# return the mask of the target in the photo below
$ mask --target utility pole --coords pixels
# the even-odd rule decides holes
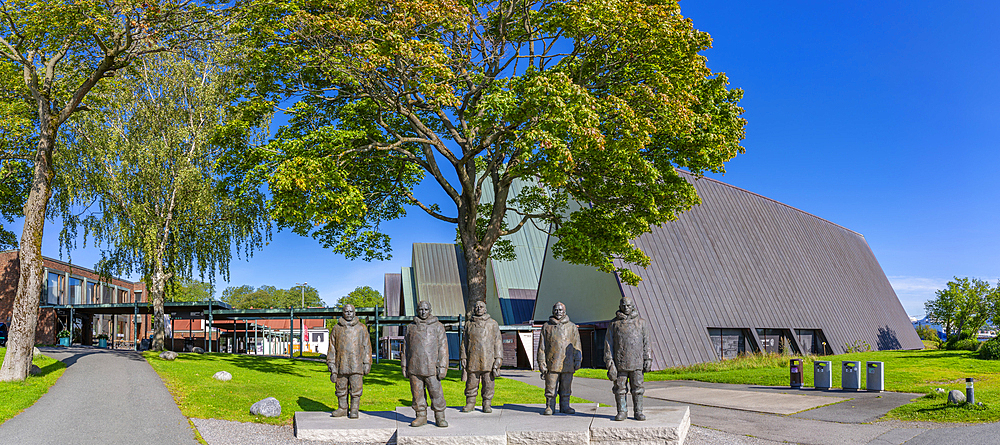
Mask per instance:
[[[301,286],[301,294],[302,296],[301,307],[305,308],[304,301],[304,293],[305,287],[308,283],[306,282],[302,282],[304,283],[297,283],[295,284]]]

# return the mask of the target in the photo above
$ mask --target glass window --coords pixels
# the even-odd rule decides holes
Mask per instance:
[[[97,284],[93,282],[88,281],[86,285],[86,304],[92,304],[99,303],[99,301],[96,301],[96,288]]]
[[[74,277],[70,277],[69,282],[69,304],[83,304],[83,281],[79,279]]]
[[[314,343],[322,343],[324,340],[324,333],[319,332],[321,333],[312,333],[312,340],[310,340]]]
[[[61,290],[62,275],[54,272],[49,272],[46,283],[47,294],[46,295],[46,304],[59,305],[59,298],[62,293]]]
[[[106,285],[102,285],[102,303],[107,304],[113,303],[113,291],[114,289]]]

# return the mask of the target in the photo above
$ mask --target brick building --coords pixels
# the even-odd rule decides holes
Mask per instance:
[[[92,315],[70,311],[70,307],[81,305],[119,304],[130,303],[146,303],[145,283],[128,281],[122,279],[101,277],[93,270],[43,256],[43,288],[40,297],[40,308],[35,344],[55,344],[57,333],[63,329],[69,329],[71,316],[74,321],[75,342],[90,345],[95,335],[104,334],[117,341],[132,341],[136,338],[143,338],[150,324],[149,315],[122,314],[118,315],[104,314]],[[12,317],[13,305],[20,273],[19,254],[17,250],[0,252],[0,322],[9,325]]]

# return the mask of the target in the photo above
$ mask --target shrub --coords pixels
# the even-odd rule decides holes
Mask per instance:
[[[939,340],[938,331],[928,325],[921,325],[916,328],[917,335],[923,340]]]
[[[953,342],[948,342],[945,349],[954,350],[977,351],[982,343],[975,339],[963,339]]]
[[[978,352],[978,356],[980,359],[993,360],[1000,360],[1000,337],[997,337],[982,343]]]

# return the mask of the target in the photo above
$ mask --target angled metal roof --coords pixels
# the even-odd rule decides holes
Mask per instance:
[[[386,307],[386,316],[400,316],[403,308],[402,293],[402,277],[400,273],[386,273],[384,277],[384,295]]]
[[[468,292],[465,260],[459,246],[455,244],[431,243],[413,243],[412,259],[413,281],[416,286],[416,296],[418,301],[425,300],[431,303],[433,315],[451,315],[455,316],[465,314],[465,296]]]
[[[416,315],[415,311],[417,300],[417,291],[413,275],[413,267],[401,267],[401,278],[402,298],[403,306],[400,308],[404,311],[401,315],[411,316]]]
[[[771,199],[708,178],[696,180],[690,173],[680,174],[694,185],[703,203],[633,242],[652,259],[649,267],[627,266],[644,279],[636,286],[621,285],[616,291],[610,284],[619,285],[615,275],[557,261],[547,251],[534,319],[543,319],[554,300],[562,298],[572,319],[577,322],[610,320],[614,315],[620,295],[631,296],[650,328],[655,369],[718,360],[720,356],[708,334],[709,328],[766,329],[821,329],[833,353],[845,352],[845,344],[863,340],[876,349],[919,349],[923,346],[863,235]]]
[[[515,316],[510,308],[517,305],[523,311],[527,303],[522,293],[516,302],[510,301],[512,289],[529,290],[537,290],[548,236],[541,228],[529,222],[516,233],[502,237],[512,242],[516,258],[512,261],[501,261],[490,258],[497,297],[500,299],[500,307],[508,309],[502,310],[504,324],[515,324],[524,322],[530,319],[530,315],[525,319],[520,315]],[[526,188],[537,186],[536,182],[518,179],[513,182],[508,196],[512,200]],[[494,199],[493,190],[488,180],[484,182],[481,203],[491,203]],[[505,216],[505,224],[508,229],[520,223],[521,217],[510,210]],[[534,301],[533,292],[530,301]],[[534,308],[532,302],[530,310]]]

